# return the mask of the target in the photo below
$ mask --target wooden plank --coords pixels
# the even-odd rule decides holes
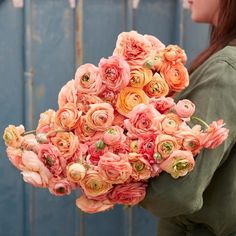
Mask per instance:
[[[34,112],[34,126],[36,126],[40,113],[50,108],[54,109],[58,109],[57,101],[57,97],[61,87],[69,80],[74,77],[75,64],[74,29],[74,9],[71,9],[67,1],[61,0],[50,0],[46,1],[36,0],[32,0],[31,5],[27,5],[30,16],[29,21],[31,33],[31,48],[29,53],[30,61],[28,67],[32,69],[33,73],[33,77],[32,81],[33,85],[32,92],[33,96],[32,101]],[[55,235],[59,236],[70,235],[76,235],[78,216],[75,204],[76,193],[66,197],[56,197],[51,195],[48,190],[37,189],[33,188],[32,193],[28,195],[28,200],[31,204],[29,207],[29,216],[32,223],[32,229],[29,230],[29,235],[43,235],[48,236]]]
[[[1,106],[0,123],[0,133],[3,134],[4,129],[9,123],[17,125],[23,123],[23,113],[24,109],[23,104],[23,66],[22,57],[23,53],[22,49],[23,37],[22,27],[23,21],[23,13],[21,9],[15,9],[10,1],[0,1],[0,102]],[[1,155],[0,162],[0,229],[1,235],[6,235],[13,236],[17,235],[22,236],[24,235],[24,213],[23,194],[24,190],[22,178],[19,171],[18,171],[12,166],[7,158],[3,141],[0,138],[0,153]]]

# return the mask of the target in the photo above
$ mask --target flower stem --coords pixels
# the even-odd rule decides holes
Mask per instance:
[[[196,120],[197,121],[201,124],[205,126],[207,129],[209,126],[206,122],[199,118],[198,117],[192,116],[191,119],[192,121]]]
[[[27,131],[22,134],[24,136],[31,134],[35,134],[36,132],[36,130],[29,130],[31,131]]]

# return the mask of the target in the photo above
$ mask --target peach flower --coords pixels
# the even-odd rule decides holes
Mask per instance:
[[[59,108],[63,107],[66,103],[77,103],[77,90],[75,88],[75,82],[74,80],[70,80],[62,87],[58,95],[58,102]]]
[[[5,142],[6,146],[9,146],[17,148],[20,147],[23,140],[23,137],[21,136],[25,131],[24,127],[23,125],[17,126],[17,127],[13,125],[9,125],[4,131],[3,138]]]
[[[144,90],[149,97],[154,97],[158,98],[164,96],[165,96],[169,93],[169,89],[168,85],[164,79],[157,73],[155,73],[152,79],[144,88]]]
[[[177,45],[168,45],[164,50],[164,55],[165,59],[171,62],[177,63],[175,62],[180,62],[184,64],[185,64],[187,60],[187,56],[184,50]]]
[[[40,145],[37,140],[35,136],[36,135],[31,134],[29,135],[25,135],[23,138],[22,144],[22,148],[29,151],[34,151],[32,152],[38,153],[38,151],[40,147]]]
[[[89,199],[84,195],[83,195],[78,198],[77,198],[76,202],[76,206],[81,210],[84,212],[92,214],[101,212],[109,210],[112,208],[113,208],[114,204],[113,204],[108,201],[100,201]]]
[[[58,132],[52,139],[51,137],[51,141],[54,146],[57,147],[60,152],[60,156],[67,160],[71,158],[77,150],[79,146],[79,142],[78,137],[71,132]]]
[[[229,131],[228,129],[223,127],[225,125],[223,122],[223,120],[217,120],[219,121],[215,121],[210,124],[206,132],[206,137],[204,138],[203,145],[206,148],[214,149],[215,148],[222,144],[228,136]]]
[[[116,43],[116,47],[113,53],[113,55],[122,57],[131,65],[138,65],[142,66],[149,57],[152,50],[152,45],[149,40],[144,37],[143,35],[139,34],[135,31],[131,31],[129,32],[124,32],[119,35]]]
[[[174,113],[169,113],[167,114],[166,114],[161,122],[162,130],[163,131],[167,134],[173,134],[178,130],[180,125],[181,125],[182,121],[179,116]]]
[[[98,94],[101,92],[102,88],[102,80],[99,74],[98,68],[96,67],[92,64],[83,64],[85,65],[81,65],[77,70],[75,74],[75,88],[78,92],[79,93]]]
[[[131,165],[133,170],[131,176],[135,181],[148,180],[151,176],[152,169],[150,164],[149,163],[141,154],[131,153],[129,155],[129,161]]]
[[[112,184],[109,183],[105,181],[104,180],[96,170],[89,169],[86,174],[85,176],[80,182],[81,187],[83,191],[87,197],[96,197],[100,195],[102,195],[106,193],[111,189],[112,189]]]
[[[46,133],[52,130],[53,128],[54,130],[55,124],[55,120],[56,112],[54,110],[50,109],[40,114],[40,118],[38,122],[38,126],[37,126],[36,131],[37,135],[39,133]]]
[[[144,67],[137,66],[133,66],[132,68],[131,66],[130,81],[130,85],[131,87],[142,88],[152,80],[153,75],[152,70]]]
[[[117,111],[121,114],[127,117],[128,113],[133,110],[134,107],[142,103],[147,103],[149,102],[149,98],[148,97],[142,89],[135,88],[131,87],[126,87],[125,89],[121,90],[118,96],[117,102],[116,105]]]
[[[171,174],[172,177],[176,179],[182,176],[184,176],[191,171],[192,171],[195,164],[195,161],[191,152],[187,151],[177,150],[171,154],[169,158],[164,161],[160,164],[161,169],[170,174]]]
[[[72,163],[68,165],[66,169],[67,171],[67,179],[72,182],[76,182],[75,183],[79,182],[85,177],[86,173],[86,169],[83,164],[77,163]]]
[[[186,69],[182,63],[177,63],[173,64],[169,63],[165,63],[162,67],[161,70],[161,74],[167,83],[169,87],[172,91],[179,92],[185,88],[189,85],[189,77],[187,69]]]
[[[193,104],[190,100],[186,99],[185,99],[178,101],[178,102],[175,107],[175,110],[178,115],[182,118],[187,118],[191,117],[194,113],[195,111],[195,107],[194,102]]]
[[[99,95],[99,96],[102,100],[102,102],[110,103],[111,105],[115,105],[117,98],[117,92],[111,91],[113,90],[106,89],[102,91]]]
[[[164,159],[165,159],[170,156],[173,152],[174,151],[178,149],[179,147],[178,143],[176,138],[172,136],[164,134],[161,134],[157,136],[155,142],[155,153],[154,155],[157,160],[157,161],[161,161]]]
[[[106,144],[109,145],[119,145],[121,143],[125,142],[126,138],[126,137],[123,132],[125,131],[120,127],[118,126],[112,126],[106,130],[103,135],[103,139]]]
[[[78,111],[76,105],[73,103],[67,103],[56,112],[56,116],[55,120],[57,125],[61,127],[62,129],[69,130],[75,129],[78,126],[80,117],[81,117],[82,113],[81,111]]]
[[[132,172],[132,168],[130,164],[126,155],[117,155],[110,152],[106,152],[105,154],[101,156],[99,161],[98,164],[98,170],[99,174],[105,181],[109,183],[114,184],[124,183],[130,176]]]
[[[91,107],[87,113],[86,116],[86,122],[88,126],[92,129],[96,131],[103,131],[110,127],[111,126],[114,119],[114,110],[112,106],[110,104],[106,103],[102,103],[98,104],[94,104],[89,107]]]
[[[154,132],[155,128],[153,125],[153,119],[160,115],[158,111],[156,111],[152,105],[148,104],[141,104],[137,106],[128,114],[129,119],[124,120],[125,126],[128,131],[127,135],[131,138],[137,138],[141,135],[145,135],[147,136]]]
[[[116,56],[112,56],[107,59],[103,58],[102,58],[99,63],[99,70],[102,81],[105,85],[108,90],[115,91],[115,92],[120,90],[127,86],[129,82],[130,78],[130,69],[129,65],[123,58]]]
[[[140,182],[136,182],[134,183],[130,183],[117,185],[113,188],[112,192],[108,194],[108,196],[109,200],[113,203],[129,205],[135,205],[142,201],[144,198],[146,194],[146,190],[147,184],[145,183]]]
[[[8,146],[6,150],[7,154],[8,157],[10,161],[14,166],[20,170],[23,170],[24,166],[22,162],[22,153],[23,153],[22,149],[18,148],[13,148],[15,147]]]
[[[152,47],[152,51],[157,52],[161,51],[161,50],[165,49],[165,45],[157,38],[156,37],[151,35],[145,34],[144,37],[151,43]]]

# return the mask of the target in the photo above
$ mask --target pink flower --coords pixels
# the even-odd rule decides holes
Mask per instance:
[[[77,128],[74,130],[76,135],[78,136],[80,141],[83,142],[94,141],[98,140],[102,138],[103,134],[102,132],[98,132],[94,130],[89,127],[86,121],[86,117],[84,116],[82,116],[80,120],[80,122]]]
[[[115,105],[117,98],[118,94],[117,96],[117,92],[111,91],[113,90],[105,89],[99,94],[99,96],[102,100],[104,102],[112,104],[110,105]]]
[[[8,146],[6,150],[7,154],[8,157],[11,162],[14,166],[20,170],[23,170],[24,166],[22,162],[22,149],[18,148],[16,148]]]
[[[135,31],[130,31],[132,32],[124,32],[119,35],[116,43],[116,47],[113,53],[113,55],[122,57],[131,65],[138,65],[142,66],[146,61],[149,57],[152,49],[152,45],[149,40],[144,37],[143,35],[139,34]]]
[[[106,211],[111,209],[112,207],[113,209],[114,204],[113,204],[108,201],[98,201],[90,199],[88,199],[85,195],[81,195],[76,201],[76,206],[81,210],[87,213],[89,213],[91,214]]]
[[[37,128],[36,129],[36,133],[46,133],[53,129],[55,126],[55,120],[56,112],[54,110],[50,109],[40,114],[40,117]]]
[[[29,151],[34,151],[32,152],[38,153],[38,151],[40,147],[40,145],[36,139],[35,135],[31,134],[29,135],[27,135],[23,137],[22,146],[22,148]]]
[[[180,138],[182,143],[182,147],[184,150],[191,151],[193,154],[193,156],[197,155],[203,147],[203,139],[204,135],[201,131],[201,126],[199,125],[195,125],[194,127],[190,128],[186,123],[182,123],[179,128],[181,128],[175,133],[175,137]]]
[[[188,172],[192,171],[195,164],[195,162],[192,153],[188,151],[176,150],[170,156],[170,157],[161,163],[160,166],[163,170],[170,174],[174,178],[178,178],[181,176],[185,176]]]
[[[39,158],[50,171],[52,174],[52,175],[56,177],[61,175],[66,165],[66,163],[64,159],[60,156],[60,153],[57,147],[56,147],[51,144],[42,144],[40,147],[38,155]]]
[[[67,181],[69,180],[63,179],[52,178],[50,181],[49,185],[49,189],[50,193],[56,196],[59,196],[70,195],[73,188],[72,184]]]
[[[130,70],[129,65],[123,58],[116,56],[112,56],[107,59],[103,58],[102,58],[99,63],[99,70],[102,81],[106,86],[109,90],[117,92],[118,91],[119,91],[128,85],[130,78]]]
[[[108,196],[111,202],[113,203],[131,205],[135,205],[142,201],[144,198],[146,194],[146,190],[147,184],[140,182],[136,182],[134,183],[130,183],[117,185],[114,187],[112,192],[108,194]]]
[[[81,65],[77,70],[75,74],[75,88],[79,93],[98,94],[101,92],[102,88],[102,80],[99,74],[98,68],[91,64],[83,64],[85,65]]]
[[[175,110],[178,115],[182,118],[188,118],[192,116],[194,114],[195,110],[195,106],[191,101],[187,99],[185,99],[178,101],[178,102],[175,107]]]
[[[181,126],[182,121],[179,116],[174,113],[169,113],[165,115],[161,121],[161,126],[163,131],[167,134],[171,135],[175,133],[179,128],[180,124]]]
[[[77,103],[77,90],[75,89],[75,85],[74,80],[71,80],[67,82],[67,84],[62,87],[59,93],[58,98],[58,102],[59,108],[63,107],[66,103]]]
[[[101,103],[99,104],[94,104],[89,107],[91,107],[87,113],[86,116],[86,122],[91,129],[98,131],[103,131],[110,127],[112,125],[114,118],[114,111],[113,107],[109,104],[105,103]]]
[[[137,106],[130,112],[128,114],[129,119],[126,119],[124,122],[126,127],[128,131],[128,136],[132,138],[136,138],[140,135],[150,135],[154,130],[153,123],[153,119],[158,116],[160,115],[160,113],[154,109],[154,107],[148,104],[141,104]]]
[[[89,169],[86,174],[85,176],[80,182],[81,187],[83,191],[87,197],[96,197],[100,195],[102,195],[106,193],[112,188],[112,184],[109,183],[105,181],[104,180],[96,170]]]
[[[5,142],[6,146],[9,146],[17,148],[20,147],[23,140],[23,137],[21,135],[25,132],[24,127],[23,125],[17,126],[17,127],[13,125],[9,125],[4,131],[3,138]]]
[[[151,35],[145,34],[144,37],[150,42],[152,46],[152,50],[156,53],[157,53],[162,50],[165,49],[165,45],[158,39],[155,37]]]
[[[175,103],[173,98],[169,97],[164,97],[156,98],[154,97],[150,99],[149,103],[154,106],[154,108],[162,114],[163,114],[167,113],[170,109],[174,107]]]
[[[214,149],[215,148],[222,144],[228,136],[229,130],[223,127],[225,125],[223,122],[223,120],[217,120],[219,121],[215,121],[210,124],[206,132],[206,137],[204,138],[203,145],[206,148]]]
[[[112,126],[106,130],[103,135],[103,139],[106,144],[109,145],[119,145],[121,143],[125,142],[126,138],[126,137],[123,132],[125,131],[120,127],[118,126]]]
[[[108,152],[107,152],[102,156],[101,156],[99,161],[98,164],[98,168],[99,174],[105,181],[109,183],[114,184],[124,183],[130,176],[132,172],[132,168],[130,164],[126,155],[118,155]]]
[[[67,160],[68,160],[74,155],[77,150],[79,146],[79,142],[78,137],[71,132],[59,132],[55,135],[57,136],[52,137],[51,140],[52,144],[59,150],[60,154],[60,156]]]
[[[150,178],[151,177],[151,173],[152,169],[150,164],[149,163],[141,154],[131,153],[129,155],[129,161],[131,165],[133,170],[131,174],[131,177],[136,181],[146,180]]]
[[[56,119],[56,124],[62,128],[62,129],[69,130],[75,129],[79,124],[79,120],[82,114],[82,111],[78,111],[76,105],[73,103],[67,103],[56,112],[56,116],[55,121]]]
[[[122,115],[118,112],[115,110],[114,112],[114,116],[113,125],[115,126],[119,126],[124,129],[124,120],[127,119],[126,117]]]

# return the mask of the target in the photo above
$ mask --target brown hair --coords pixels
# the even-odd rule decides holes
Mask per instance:
[[[220,0],[219,5],[219,14],[217,26],[212,26],[210,38],[210,43],[208,47],[194,59],[190,66],[189,71],[190,74],[205,61],[213,54],[221,49],[227,45],[234,39],[236,39],[236,0]]]

